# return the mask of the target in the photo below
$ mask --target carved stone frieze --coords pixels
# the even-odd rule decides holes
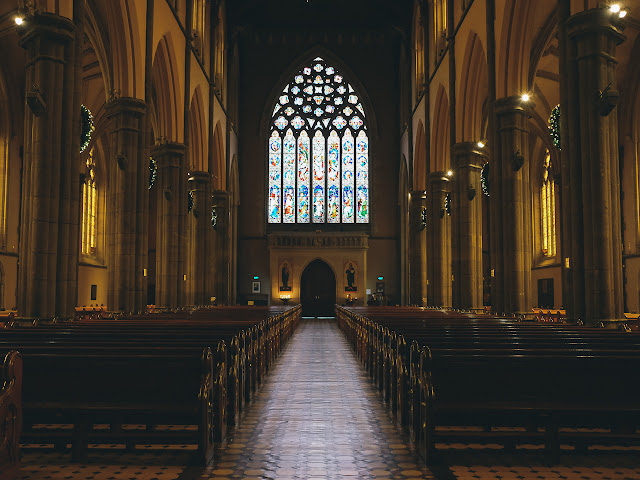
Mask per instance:
[[[322,233],[292,233],[282,233],[272,234],[268,236],[268,244],[270,249],[287,248],[287,249],[296,248],[304,249],[317,248],[337,248],[368,249],[368,235],[364,234]]]

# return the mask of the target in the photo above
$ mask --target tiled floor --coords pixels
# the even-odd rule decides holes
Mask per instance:
[[[219,449],[214,464],[207,468],[187,467],[192,447],[138,448],[132,453],[125,453],[120,445],[91,449],[88,461],[82,464],[70,463],[69,453],[54,453],[51,449],[33,448],[24,449],[21,479],[45,480],[106,480],[123,479],[134,480],[267,479],[341,479],[345,480],[398,478],[402,479],[435,478],[412,452],[404,433],[390,417],[342,335],[332,321],[305,320],[280,357],[240,425]],[[640,479],[640,455],[621,452],[596,452],[563,455],[559,462],[552,463],[538,451],[506,453],[500,449],[457,448],[454,444],[445,457],[445,462],[433,468],[436,480],[499,479],[601,479],[605,480]]]

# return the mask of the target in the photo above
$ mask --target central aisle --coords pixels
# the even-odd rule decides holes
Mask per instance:
[[[215,466],[199,478],[219,478],[330,479],[434,478],[410,450],[401,431],[388,415],[372,385],[334,321],[326,320],[304,320],[281,355],[236,432],[231,434],[229,442],[215,462]]]

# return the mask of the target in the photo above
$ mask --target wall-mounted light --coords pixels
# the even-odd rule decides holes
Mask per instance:
[[[477,147],[481,149],[485,147],[485,145],[482,141],[478,141],[477,143]]]
[[[521,97],[521,100],[524,102],[529,102],[531,97],[530,96],[528,93],[524,93]]]
[[[475,198],[476,194],[476,189],[474,185],[472,184],[470,184],[467,188],[467,196],[469,200],[470,201],[471,201]]]
[[[519,150],[512,154],[511,159],[511,164],[513,171],[518,172],[523,165],[524,163],[524,155],[521,154]]]
[[[450,177],[453,175],[453,171],[452,170],[448,170],[446,174],[449,178]]]
[[[24,22],[24,21],[23,17],[19,16],[16,16],[14,20],[16,24],[17,25],[19,26],[23,24]]]

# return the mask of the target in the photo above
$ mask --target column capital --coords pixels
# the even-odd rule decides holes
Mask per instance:
[[[460,142],[453,145],[453,162],[455,168],[469,167],[481,169],[487,160],[487,153],[484,148],[480,148],[476,142]]]
[[[165,142],[167,143],[156,144],[151,147],[150,153],[158,163],[158,167],[171,166],[177,166],[179,159],[184,157],[185,151],[185,144],[174,142]]]
[[[495,111],[497,116],[517,114],[523,115],[531,118],[535,106],[532,101],[524,101],[520,95],[512,95],[495,100]]]
[[[449,185],[451,180],[449,176],[447,176],[446,172],[442,171],[432,172],[428,175],[428,184],[437,187],[439,186],[442,191],[449,192]]]
[[[593,36],[595,33],[607,36],[615,41],[615,45],[622,43],[626,38],[622,33],[625,27],[624,20],[620,18],[618,14],[613,12],[607,8],[597,8],[584,11],[576,14],[570,17],[567,22],[569,38],[573,38],[578,39],[585,36]],[[597,42],[588,42],[591,43],[590,49],[595,49],[592,51],[583,53],[609,53],[602,50],[608,46]]]
[[[210,182],[211,178],[211,174],[207,171],[192,171],[188,173],[188,181],[196,186],[200,186],[205,185]]]
[[[117,115],[128,114],[140,118],[146,113],[147,105],[145,101],[137,98],[129,97],[116,97],[107,102],[106,109],[107,117],[112,117]]]
[[[71,42],[73,40],[75,28],[73,21],[68,18],[53,14],[46,13],[42,13],[27,17],[22,25],[17,30],[20,37],[19,43],[23,48],[27,48],[27,44],[38,38],[45,40],[45,44],[56,42],[61,43]]]
[[[220,190],[215,190],[212,193],[213,206],[217,207],[228,208],[228,204],[230,199],[230,194],[228,191]]]

